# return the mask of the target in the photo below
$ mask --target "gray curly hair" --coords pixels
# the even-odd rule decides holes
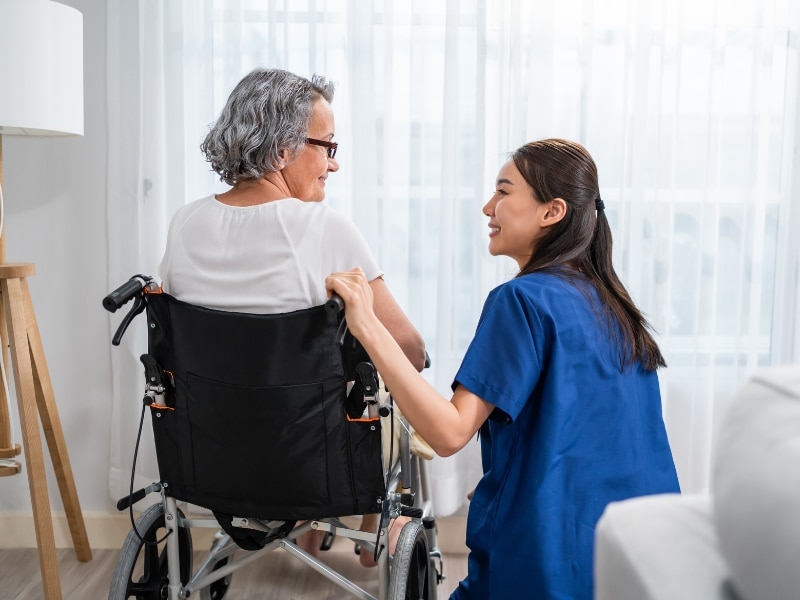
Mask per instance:
[[[331,103],[335,85],[323,76],[315,75],[310,80],[287,71],[278,69],[256,68],[239,82],[231,93],[217,121],[213,124],[200,147],[211,167],[225,183],[233,186],[239,181],[259,179],[269,172],[275,171],[286,156],[292,157],[306,145],[305,141],[314,102],[322,97]]]

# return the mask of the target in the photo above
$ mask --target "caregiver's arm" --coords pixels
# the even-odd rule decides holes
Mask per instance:
[[[369,282],[373,295],[373,309],[375,314],[399,345],[408,359],[418,371],[422,371],[424,367],[426,354],[424,341],[421,335],[406,316],[392,295],[382,276]]]
[[[345,312],[349,329],[364,347],[404,415],[415,429],[440,456],[449,456],[461,449],[475,434],[491,413],[494,407],[462,386],[458,385],[451,401],[440,394],[420,375],[391,335],[374,313],[372,292],[361,269],[346,272],[334,273],[326,279],[326,287],[340,295],[345,303]]]

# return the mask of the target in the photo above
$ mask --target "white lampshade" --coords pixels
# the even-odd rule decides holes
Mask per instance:
[[[83,18],[79,10],[48,0],[0,0],[0,135],[83,135],[84,123],[83,98]]]

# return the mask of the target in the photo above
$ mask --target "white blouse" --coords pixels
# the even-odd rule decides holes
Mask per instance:
[[[247,207],[236,207],[223,204],[212,195],[186,205],[176,212],[171,220],[165,253],[158,270],[164,291],[185,302],[216,309],[240,312],[276,314],[316,306],[326,302],[325,278],[331,273],[361,267],[370,282],[382,274],[363,236],[351,220],[326,205],[290,198]]]

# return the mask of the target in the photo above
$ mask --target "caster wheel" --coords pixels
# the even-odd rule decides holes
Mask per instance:
[[[214,582],[207,587],[200,590],[200,596],[201,600],[222,600],[227,593],[231,584],[233,574],[228,574],[228,575]],[[216,570],[224,566],[229,562],[229,558],[226,557],[216,562],[213,567],[212,571]]]

